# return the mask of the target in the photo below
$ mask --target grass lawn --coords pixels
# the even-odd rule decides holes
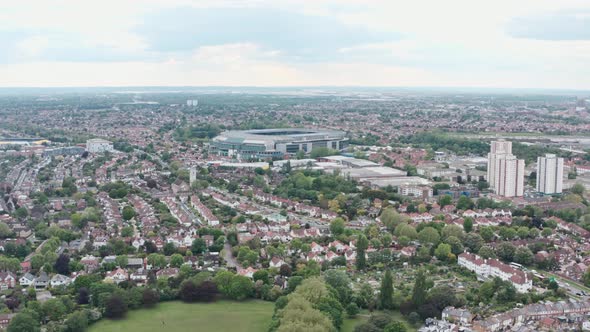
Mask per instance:
[[[103,319],[89,328],[90,332],[136,332],[186,331],[215,332],[224,331],[253,332],[266,331],[271,320],[274,306],[273,302],[257,301],[236,302],[228,301],[220,301],[212,303],[201,303],[189,304],[176,301],[159,303],[157,307],[150,309],[142,309],[129,311],[126,318],[121,320],[115,320]]]
[[[368,317],[362,316],[358,316],[355,318],[345,318],[342,325],[341,330],[341,332],[353,332],[355,327],[356,326],[368,320]]]

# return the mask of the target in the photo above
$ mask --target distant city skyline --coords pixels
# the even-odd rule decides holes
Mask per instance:
[[[564,89],[590,90],[590,2],[580,0],[467,1],[317,0],[313,1],[227,0],[214,1],[164,0],[87,2],[68,0],[53,2],[26,0],[0,3],[0,38],[3,48],[0,54],[0,87],[169,86],[255,86],[266,87],[289,86],[445,87]]]

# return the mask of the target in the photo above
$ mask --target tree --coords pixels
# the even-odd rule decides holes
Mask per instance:
[[[451,246],[448,244],[444,243],[440,243],[436,249],[435,249],[434,253],[437,258],[442,261],[446,261],[452,258],[451,254],[452,256],[451,250]]]
[[[586,287],[590,287],[590,266],[584,274],[582,280],[584,284]]]
[[[451,251],[454,255],[458,255],[464,252],[464,248],[461,242],[458,238],[454,236],[449,236],[444,242],[451,246]]]
[[[358,306],[356,303],[352,302],[346,306],[346,312],[349,317],[354,318],[359,312],[360,311]]]
[[[201,238],[198,238],[194,240],[191,247],[191,252],[194,254],[199,254],[205,252],[207,248],[205,240]]]
[[[404,221],[405,218],[399,214],[396,210],[391,207],[389,207],[384,209],[379,218],[380,218],[381,221],[390,231],[396,228],[400,223]]]
[[[473,218],[469,217],[465,217],[464,219],[463,228],[466,233],[470,233],[473,229]]]
[[[148,264],[152,266],[153,268],[160,269],[165,267],[166,265],[166,259],[164,255],[155,253],[151,253],[153,254],[148,255],[147,260]]]
[[[394,308],[393,299],[393,282],[391,272],[388,268],[386,271],[381,283],[380,295],[379,296],[382,309],[390,309],[390,310]]]
[[[494,250],[491,246],[487,245],[483,245],[478,252],[478,255],[485,259],[492,258],[496,258],[496,255]]]
[[[227,295],[231,298],[237,300],[243,300],[251,296],[253,292],[254,288],[253,282],[247,277],[239,275],[235,275],[231,282],[229,291]]]
[[[583,184],[579,183],[577,183],[572,186],[571,191],[574,194],[581,196],[583,196],[585,192],[585,188]]]
[[[441,238],[444,240],[452,236],[456,237],[456,238],[460,239],[464,238],[465,234],[464,230],[459,226],[455,225],[448,225],[444,227],[443,227],[441,231]]]
[[[6,238],[11,236],[12,234],[12,232],[7,224],[3,222],[0,222],[0,238]]]
[[[279,313],[280,326],[278,327],[277,332],[286,332],[309,331],[313,332],[330,331],[335,331],[335,328],[330,319],[319,310],[313,308],[312,304],[302,296],[295,293],[289,300],[285,307]]]
[[[400,321],[394,321],[387,325],[383,331],[384,332],[407,332],[408,330],[406,324]]]
[[[108,318],[115,319],[124,317],[127,311],[127,306],[125,302],[121,296],[117,294],[112,294],[107,300],[105,304],[105,308],[104,315]]]
[[[383,329],[392,322],[392,318],[389,314],[381,313],[378,313],[371,315],[368,322],[380,329]]]
[[[64,332],[82,332],[87,330],[88,324],[88,315],[86,311],[75,311],[66,318],[65,323],[65,328]]]
[[[218,289],[214,282],[206,280],[198,284],[192,280],[185,280],[181,285],[179,295],[182,300],[186,302],[209,302],[213,301],[216,297],[218,293]]]
[[[508,242],[501,242],[496,249],[496,253],[499,258],[505,261],[511,262],[513,259],[516,249],[516,247],[512,244]]]
[[[351,281],[345,271],[339,270],[332,270],[325,271],[324,278],[325,282],[335,289],[338,294],[338,300],[342,303],[348,303],[350,300],[352,294],[352,290],[350,286]]]
[[[132,237],[133,235],[133,227],[127,226],[128,227],[123,227],[121,230],[121,237]]]
[[[292,273],[292,271],[291,267],[287,264],[282,264],[279,270],[280,275],[283,276],[290,277]]]
[[[34,318],[32,312],[28,310],[26,310],[19,313],[11,320],[9,326],[8,324],[7,332],[40,332],[40,325],[38,320]]]
[[[485,242],[489,242],[493,239],[495,235],[494,231],[491,227],[487,226],[484,226],[479,228],[479,233]]]
[[[67,309],[64,304],[61,300],[57,298],[53,298],[48,300],[43,303],[41,308],[44,316],[51,321],[59,321],[63,318],[66,313]]]
[[[124,208],[123,207],[122,216],[124,220],[128,220],[132,219],[135,215],[135,210],[130,206],[126,206]]]
[[[435,228],[428,226],[419,232],[418,236],[418,240],[423,244],[427,244],[436,245],[438,244],[440,240],[440,236],[438,232]]]
[[[406,224],[408,223],[402,222],[404,223],[400,223],[396,228],[395,227],[394,234],[399,237],[404,237],[404,236],[412,240],[414,240],[418,238],[418,234],[416,230],[413,226]]]
[[[482,238],[479,234],[475,233],[468,233],[465,237],[464,241],[464,245],[468,248],[469,248],[471,252],[478,252],[484,242]]]
[[[419,270],[416,276],[416,278],[412,293],[412,302],[415,307],[420,307],[425,303],[427,295],[427,287],[425,273],[421,270]]]
[[[56,261],[54,265],[54,268],[57,273],[65,275],[69,275],[69,266],[70,258],[68,255],[61,253],[63,254],[60,254]]]
[[[331,233],[335,236],[338,236],[344,233],[345,229],[345,223],[343,218],[337,217],[330,223],[330,229]]]
[[[158,291],[146,287],[146,288],[143,289],[142,296],[142,302],[144,306],[149,308],[155,306],[159,301],[160,296],[159,295]]]
[[[451,205],[452,203],[452,197],[448,195],[444,195],[439,198],[439,202],[438,202],[441,207],[443,207],[447,205]]]
[[[365,252],[368,247],[369,242],[367,238],[364,234],[359,234],[356,245],[357,249],[356,260],[356,266],[357,270],[361,271],[365,269],[366,265],[366,261]]]
[[[268,271],[264,269],[260,269],[253,274],[253,278],[254,282],[260,280],[264,283],[262,284],[268,284],[269,282],[269,275]]]
[[[235,276],[233,272],[227,271],[220,271],[214,276],[214,281],[217,286],[217,287],[221,293],[225,295],[229,294],[231,282]]]
[[[78,304],[87,304],[89,303],[90,295],[88,288],[84,287],[80,287],[76,298]]]
[[[514,255],[514,262],[524,265],[528,265],[526,266],[532,265],[534,258],[534,256],[531,250],[527,247],[518,247],[515,252]]]
[[[176,253],[172,255],[170,259],[170,266],[173,267],[179,268],[184,263],[184,259],[182,255]]]

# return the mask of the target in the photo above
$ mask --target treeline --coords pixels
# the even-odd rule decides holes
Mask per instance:
[[[422,132],[410,136],[400,137],[400,143],[413,145],[424,148],[431,148],[434,150],[445,150],[450,151],[458,155],[468,155],[472,154],[479,155],[484,155],[488,153],[490,148],[489,144],[481,140],[472,140],[464,138],[454,137],[439,131],[434,131],[430,132]]]

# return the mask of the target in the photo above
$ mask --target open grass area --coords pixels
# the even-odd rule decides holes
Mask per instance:
[[[211,303],[200,303],[190,304],[177,301],[173,302],[164,302],[152,309],[141,309],[128,312],[126,318],[119,320],[113,320],[103,319],[89,328],[89,332],[151,332],[174,331],[191,331],[212,332],[226,331],[247,332],[258,332],[267,330],[273,313],[274,303],[261,301],[248,301],[244,302],[222,301]]]

